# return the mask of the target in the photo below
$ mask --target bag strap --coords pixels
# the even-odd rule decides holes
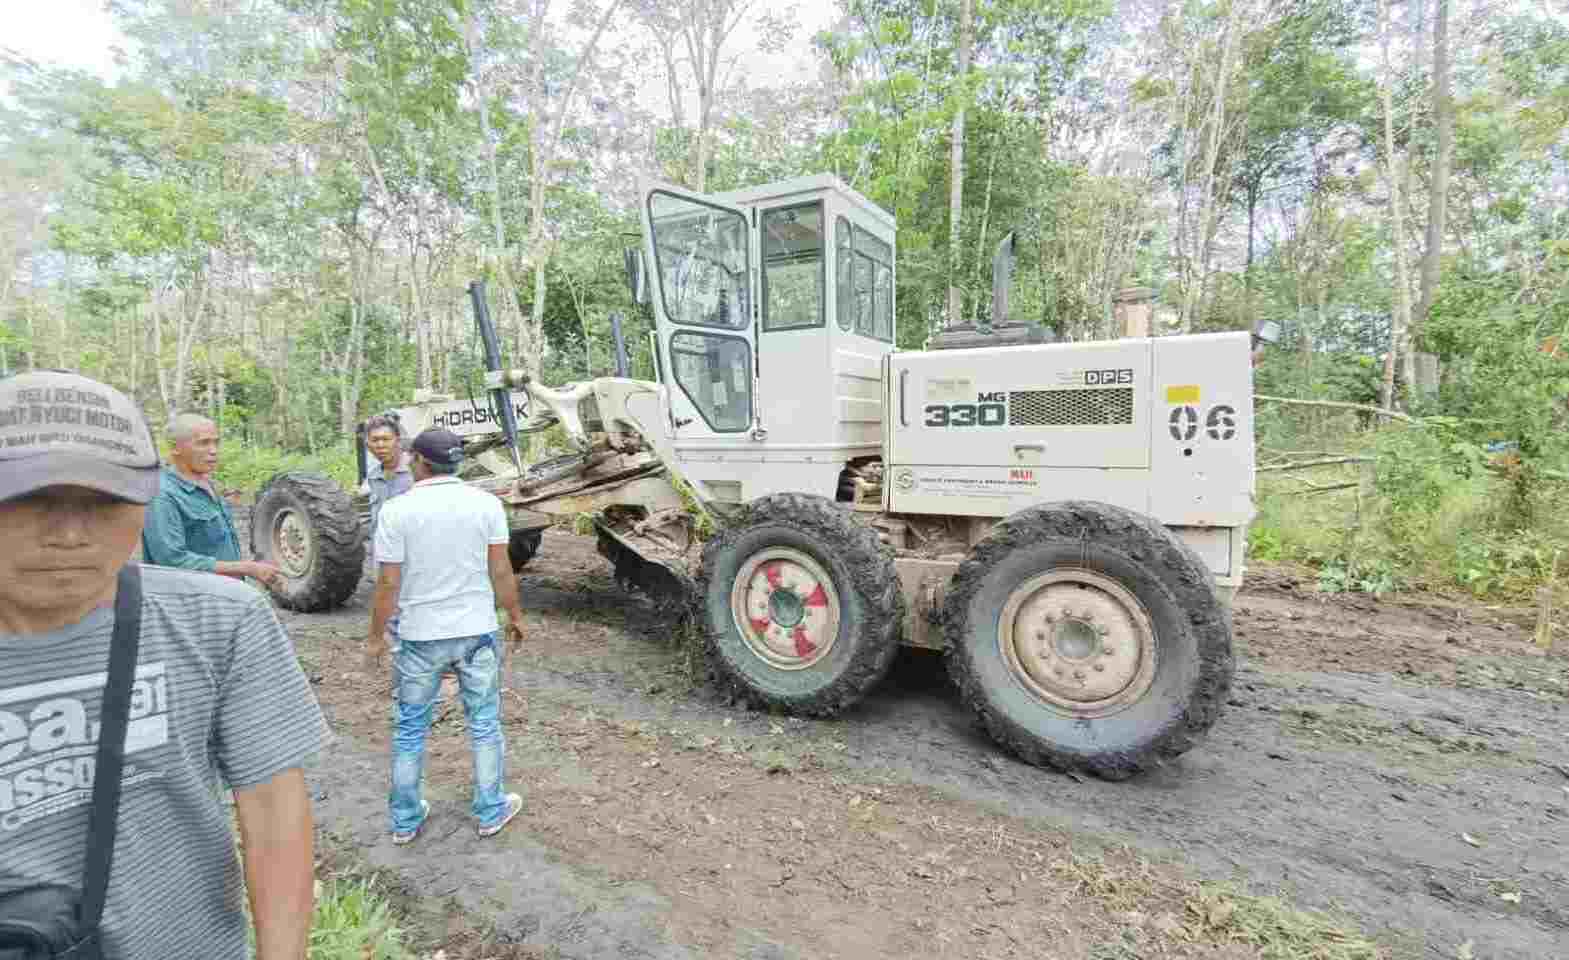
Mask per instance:
[[[97,929],[101,918],[113,856],[119,804],[127,722],[140,637],[142,591],[140,566],[132,561],[119,571],[114,610],[115,614],[107,680],[100,716],[92,801],[79,916],[79,928],[84,934]]]

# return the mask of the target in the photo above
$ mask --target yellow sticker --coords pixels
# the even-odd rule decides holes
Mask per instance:
[[[1200,386],[1195,384],[1189,385],[1175,385],[1166,387],[1166,403],[1171,404],[1195,404],[1200,402]]]

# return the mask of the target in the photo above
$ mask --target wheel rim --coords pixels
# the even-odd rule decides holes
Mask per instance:
[[[810,667],[829,654],[837,638],[840,616],[839,598],[827,571],[807,554],[788,548],[770,548],[751,555],[738,572],[731,591],[731,608],[737,630],[750,650],[774,668],[796,671]]]
[[[1149,690],[1155,674],[1156,644],[1151,620],[1140,602],[1120,584],[1092,570],[1066,569],[1049,572],[1029,579],[1013,591],[1001,612],[999,638],[1001,651],[1016,679],[1037,697],[1076,718],[1091,718],[1112,714],[1138,701]]]
[[[273,542],[276,562],[284,574],[292,578],[298,578],[307,575],[314,561],[315,545],[308,523],[295,509],[283,508],[275,516],[273,522]]]

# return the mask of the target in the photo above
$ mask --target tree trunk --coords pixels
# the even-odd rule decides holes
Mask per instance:
[[[1184,334],[1191,332],[1194,314],[1198,311],[1203,291],[1207,283],[1215,230],[1217,201],[1216,174],[1225,119],[1227,87],[1244,9],[1244,0],[1231,0],[1223,31],[1220,61],[1217,68],[1203,161],[1203,197],[1198,228],[1198,277],[1187,282],[1180,328]]]
[[[952,142],[951,146],[948,249],[949,254],[947,322],[948,326],[957,326],[962,318],[962,294],[959,286],[960,270],[960,238],[962,222],[962,203],[964,172],[964,146],[966,107],[969,94],[968,83],[973,43],[973,0],[961,0],[959,31],[958,68],[955,82],[957,89],[957,102],[952,125]]]
[[[1409,352],[1408,339],[1411,313],[1410,290],[1404,232],[1400,174],[1394,139],[1393,100],[1394,69],[1390,55],[1391,28],[1389,7],[1391,0],[1380,0],[1379,13],[1381,24],[1382,75],[1380,89],[1382,105],[1387,178],[1389,182],[1391,230],[1396,272],[1396,301],[1391,323],[1389,344],[1382,373],[1381,406],[1390,410],[1393,405],[1395,364],[1399,355]]]
[[[1448,22],[1449,0],[1437,0],[1433,42],[1434,49],[1432,104],[1437,143],[1429,189],[1429,204],[1423,260],[1421,264],[1419,300],[1411,321],[1407,340],[1413,344],[1432,306],[1438,290],[1445,229],[1448,182],[1454,142],[1454,113],[1450,95],[1451,69],[1448,45]],[[1415,382],[1414,351],[1408,348],[1402,355],[1402,368],[1409,384]]]

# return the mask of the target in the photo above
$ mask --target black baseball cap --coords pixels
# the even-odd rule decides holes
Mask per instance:
[[[114,388],[75,373],[49,370],[19,374],[0,380],[0,501],[22,498],[48,486],[75,486],[95,490],[126,501],[144,504],[154,499],[160,488],[160,460],[148,425],[134,402]]]
[[[451,431],[441,428],[430,428],[421,432],[414,440],[411,447],[412,451],[431,463],[450,466],[461,463],[464,458],[463,443],[461,437]]]

